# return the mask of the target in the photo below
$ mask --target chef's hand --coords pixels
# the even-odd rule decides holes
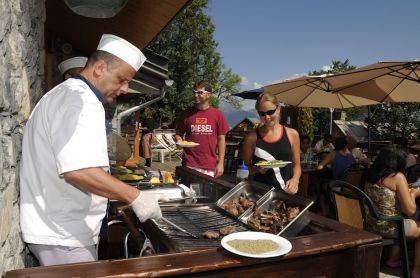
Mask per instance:
[[[131,204],[131,206],[136,215],[140,221],[140,222],[144,222],[149,219],[158,219],[162,217],[162,215],[161,210],[159,206],[158,201],[154,195],[146,192],[142,191],[138,196]]]

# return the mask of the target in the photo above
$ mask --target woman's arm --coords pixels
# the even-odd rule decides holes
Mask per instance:
[[[291,179],[286,182],[285,192],[289,193],[294,194],[298,191],[299,180],[301,175],[300,151],[300,143],[299,136],[296,130],[289,128],[287,128],[287,133],[288,131],[289,138],[291,145],[292,152],[293,172]]]
[[[390,177],[395,181],[396,185],[396,192],[398,199],[400,203],[401,209],[403,213],[410,217],[413,216],[416,211],[416,204],[414,199],[410,192],[406,178],[403,173],[398,172],[394,177]]]
[[[333,162],[335,156],[335,152],[337,151],[333,151],[329,153],[321,162],[318,166],[317,168],[320,170],[324,169],[324,167],[325,167],[329,164]]]

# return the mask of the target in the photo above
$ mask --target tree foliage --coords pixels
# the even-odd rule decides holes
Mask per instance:
[[[374,106],[370,117],[371,131],[371,136],[372,140],[392,140],[398,137],[403,137],[408,139],[412,142],[418,142],[419,135],[418,131],[420,128],[420,103],[391,103],[389,104],[383,104]]]
[[[221,60],[221,55],[216,51],[217,43],[213,37],[215,27],[210,17],[205,14],[208,0],[193,0],[158,37],[149,47],[149,49],[160,55],[167,57],[169,61],[169,76],[174,81],[174,85],[168,89],[165,98],[154,106],[155,111],[162,120],[172,121],[178,117],[181,111],[192,105],[192,89],[195,82],[202,79],[207,79],[211,80],[215,89],[211,103],[217,107],[221,99],[231,102],[235,105],[235,101],[230,94],[238,92],[239,88],[240,78],[229,69],[226,70]]]
[[[300,108],[298,114],[298,129],[300,134],[309,136],[312,141],[314,137],[313,119],[312,110],[312,109],[308,107],[303,107],[305,108]]]

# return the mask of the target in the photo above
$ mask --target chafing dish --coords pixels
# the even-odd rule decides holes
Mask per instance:
[[[216,202],[216,205],[223,209],[223,205],[229,202],[233,201],[237,201],[242,194],[247,197],[250,201],[256,202],[268,192],[269,192],[272,187],[264,184],[253,181],[242,181],[229,191]],[[249,209],[237,216],[240,217],[246,213]]]
[[[295,236],[302,231],[307,224],[309,224],[310,220],[308,208],[314,203],[310,200],[296,195],[291,195],[277,189],[273,188],[270,191],[257,201],[256,208],[261,212],[270,210],[275,208],[276,205],[279,201],[283,201],[287,206],[295,207],[299,207],[299,213],[296,217],[286,224],[283,228],[277,235],[281,235],[286,237],[290,237]],[[250,210],[247,210],[243,215],[239,217],[239,220],[245,223],[248,223],[248,219],[253,215],[254,209]]]

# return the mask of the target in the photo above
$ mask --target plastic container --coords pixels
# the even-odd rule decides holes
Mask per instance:
[[[237,184],[248,179],[249,171],[248,166],[242,162],[243,163],[238,166],[236,177],[236,182]]]

